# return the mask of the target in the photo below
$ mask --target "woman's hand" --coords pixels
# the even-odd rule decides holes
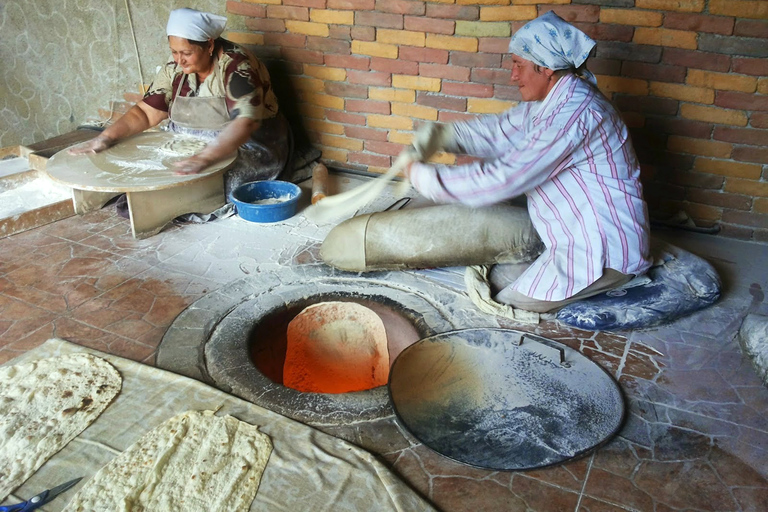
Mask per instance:
[[[67,152],[71,155],[76,155],[92,153],[98,153],[105,150],[114,145],[117,141],[102,134],[88,141],[76,145],[70,148]]]
[[[213,161],[199,153],[188,158],[173,163],[174,173],[179,175],[198,174],[213,163]]]

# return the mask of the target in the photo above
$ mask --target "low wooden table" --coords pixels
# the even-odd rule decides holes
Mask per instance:
[[[233,165],[236,153],[214,164],[197,174],[179,175],[173,172],[173,163],[186,157],[161,149],[170,141],[189,137],[167,132],[144,132],[131,137],[100,153],[81,155],[70,155],[65,148],[52,156],[47,163],[45,171],[53,180],[71,187],[75,213],[80,214],[100,208],[112,198],[122,193],[126,193],[132,230],[134,238],[147,238],[159,232],[177,216],[187,213],[210,213],[226,203],[223,173]]]

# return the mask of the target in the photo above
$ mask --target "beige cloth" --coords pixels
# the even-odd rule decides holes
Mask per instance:
[[[115,366],[123,377],[123,391],[94,423],[49,460],[3,504],[11,504],[79,476],[85,477],[76,487],[43,507],[48,512],[61,511],[78,489],[100,469],[150,430],[176,415],[187,410],[218,410],[219,415],[227,414],[254,425],[271,438],[274,448],[250,511],[290,512],[299,511],[410,511],[433,510],[431,506],[366,451],[309,427],[194,380],[152,367],[89,349],[58,339],[52,339],[7,364],[14,364],[62,354],[85,352],[104,358]]]

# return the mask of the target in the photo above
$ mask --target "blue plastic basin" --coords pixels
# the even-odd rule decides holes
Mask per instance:
[[[257,181],[244,184],[238,187],[230,193],[229,199],[236,207],[237,214],[245,220],[260,223],[268,223],[281,221],[292,217],[296,212],[298,200],[301,194],[301,189],[293,183],[275,180],[268,181]],[[286,198],[286,200],[273,204],[254,204],[255,202],[277,198]]]

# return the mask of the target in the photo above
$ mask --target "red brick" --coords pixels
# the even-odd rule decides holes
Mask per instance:
[[[375,7],[375,0],[327,0],[327,9],[348,10],[373,10]]]
[[[764,112],[768,112],[768,96],[761,96],[754,94],[748,94],[744,92],[728,91],[718,91],[715,95],[715,106],[726,108],[732,108],[738,110],[759,110]]]
[[[441,18],[451,20],[460,20],[475,21],[479,20],[479,13],[480,11],[478,6],[453,5],[447,4],[438,4],[428,3],[426,10],[426,16],[436,18]]]
[[[758,38],[753,38],[734,36],[723,36],[711,34],[699,34],[698,39],[698,46],[699,50],[730,55],[760,58],[768,57],[768,46],[765,40]]]
[[[606,59],[594,57],[587,60],[587,68],[594,74],[614,76],[619,75],[621,69],[622,61],[611,59]],[[626,61],[625,64],[627,64],[631,61]]]
[[[538,5],[538,15],[540,16],[550,11],[554,11],[559,16],[566,21],[570,23],[577,22],[596,23],[599,19],[600,7],[596,5],[574,5],[552,6],[546,5],[544,6]]]
[[[404,146],[400,144],[388,142],[374,141],[365,141],[365,149],[372,152],[386,155],[397,156],[402,151]]]
[[[377,57],[371,57],[371,70],[385,72],[393,74],[410,75],[419,75],[419,63],[412,61],[407,61],[396,59],[389,59]]]
[[[344,25],[329,25],[329,38],[334,39],[349,41],[352,39],[351,32],[351,27]]]
[[[344,112],[334,110],[326,109],[326,118],[330,121],[336,122],[344,124],[365,125],[366,123],[366,119],[364,115],[351,114]]]
[[[641,97],[625,95],[615,95],[614,102],[618,108],[622,111],[640,112],[646,114],[656,114],[670,116],[674,116],[678,113],[679,101],[671,99],[649,96]]]
[[[326,5],[326,0],[282,0],[283,5],[298,6],[324,9]]]
[[[304,63],[315,64],[323,64],[323,56],[322,52],[301,49],[285,48],[281,48],[281,54],[286,60]]]
[[[482,37],[478,39],[478,51],[481,53],[496,53],[504,55],[508,53],[509,39],[508,37]]]
[[[453,35],[455,31],[455,22],[451,20],[423,17],[405,16],[404,21],[404,27],[406,30],[449,35]]]
[[[280,33],[272,33],[264,33],[264,44],[292,48],[304,48],[306,45],[306,36],[300,34]]]
[[[359,98],[363,99],[368,98],[368,87],[363,85],[357,85],[348,83],[325,81],[325,93],[342,98]]]
[[[448,95],[464,97],[468,96],[484,98],[489,98],[493,96],[493,89],[492,85],[482,84],[443,82],[441,92]]]
[[[686,200],[702,204],[724,208],[748,211],[752,206],[752,197],[736,194],[726,193],[718,191],[697,189],[688,189],[686,193]]]
[[[662,63],[666,64],[713,71],[726,72],[730,70],[731,60],[729,56],[690,50],[679,49],[675,48],[664,48],[662,60]]]
[[[350,83],[389,87],[392,83],[392,78],[391,73],[368,71],[350,70],[347,74],[347,79]]]
[[[257,18],[264,18],[266,15],[266,8],[262,5],[232,1],[231,0],[226,2],[226,12],[246,16]]]
[[[260,19],[256,18],[254,19],[246,19],[245,22],[246,27],[250,30],[260,32],[285,32],[285,25],[284,20],[274,19]]]
[[[760,146],[768,146],[768,130],[761,130],[749,128],[738,128],[721,126],[717,126],[714,131],[713,138],[719,140],[741,144]]]
[[[646,125],[647,127],[660,133],[672,135],[682,135],[695,138],[704,139],[709,139],[712,133],[713,125],[709,123],[681,119],[661,118],[648,118]]]
[[[339,55],[328,54],[324,56],[324,62],[326,66],[349,69],[366,70],[370,69],[370,59],[366,57]]]
[[[666,176],[669,183],[682,186],[688,188],[692,187],[715,190],[720,190],[725,182],[725,177],[723,176],[698,172],[682,171],[672,171],[666,174]]]
[[[376,0],[375,10],[377,11],[400,14],[415,15],[425,15],[425,4],[421,1],[399,0]]]
[[[355,26],[350,29],[351,36],[353,40],[368,41],[375,41],[375,27]]]
[[[391,164],[391,156],[376,155],[360,152],[349,152],[347,158],[348,162],[380,167],[389,167]]]
[[[450,56],[450,61],[451,65],[455,65],[472,68],[476,67],[487,68],[500,68],[501,64],[501,55],[486,53],[476,53],[453,51]]]
[[[727,238],[731,238],[745,240],[752,240],[754,230],[747,228],[720,223],[719,225],[720,229],[717,235]]]
[[[351,42],[341,40],[315,36],[307,36],[306,43],[307,49],[320,51],[324,53],[326,57],[330,54],[336,54],[344,56],[347,56],[351,54]]]
[[[634,33],[634,27],[626,25],[595,23],[573,23],[573,25],[580,29],[592,38],[599,41],[628,42],[632,40]]]
[[[454,111],[465,112],[467,107],[467,101],[465,98],[447,97],[442,95],[420,91],[417,94],[416,103],[420,105],[432,107],[441,110],[450,110]]]
[[[768,242],[768,230],[756,229],[755,231],[754,229],[752,240],[759,242]]]
[[[362,126],[346,126],[344,132],[346,136],[363,140],[387,141],[388,137],[388,131]]]
[[[447,123],[456,122],[466,121],[477,118],[477,114],[471,114],[459,112],[452,112],[444,111],[438,113],[438,121]]]
[[[762,147],[758,147],[738,146],[733,149],[732,155],[732,159],[739,161],[753,162],[754,163],[768,164],[768,148]]]
[[[494,93],[493,97],[496,99],[508,101],[522,101],[522,98],[520,94],[518,86],[504,85],[494,85]]]
[[[418,62],[427,62],[439,64],[448,64],[449,54],[447,50],[428,48],[421,48],[404,46],[399,49],[399,59],[408,60]]]
[[[267,17],[272,18],[287,19],[303,21],[309,21],[309,9],[305,7],[297,7],[278,5],[267,5]]]
[[[478,83],[508,85],[511,81],[511,72],[504,70],[481,68],[474,68],[471,72],[471,82]]]
[[[638,61],[643,62],[656,63],[660,62],[662,52],[662,48],[658,46],[630,44],[626,42],[612,41],[603,41],[596,46],[595,57],[608,59]]]
[[[470,77],[470,68],[450,65],[434,64],[423,63],[418,65],[419,70],[418,74],[425,77],[440,78],[457,81],[468,81]]]
[[[404,25],[403,14],[392,14],[377,12],[369,12],[359,11],[355,13],[355,25],[360,26],[370,26],[380,28],[403,29]]]
[[[739,225],[765,229],[768,228],[768,215],[754,213],[735,211],[724,211],[722,219],[724,223]]]
[[[768,128],[768,113],[764,113],[754,112],[749,117],[749,124],[754,128]]]
[[[733,57],[733,72],[755,76],[768,76],[768,59],[756,58],[747,58]]]
[[[390,103],[385,101],[363,100],[347,100],[345,103],[345,109],[348,111],[390,115],[391,112]]]
[[[704,14],[682,13],[667,12],[664,16],[664,21],[663,26],[666,28],[689,31],[715,33],[729,35],[733,33],[734,27],[734,18],[730,17],[714,16]]]
[[[635,62],[628,62],[623,62],[622,69],[622,74],[626,76],[631,77],[666,82],[672,82],[681,83],[685,81],[687,71],[685,67]]]
[[[740,19],[735,22],[734,35],[741,36],[763,38],[768,38],[768,22],[764,21]]]

